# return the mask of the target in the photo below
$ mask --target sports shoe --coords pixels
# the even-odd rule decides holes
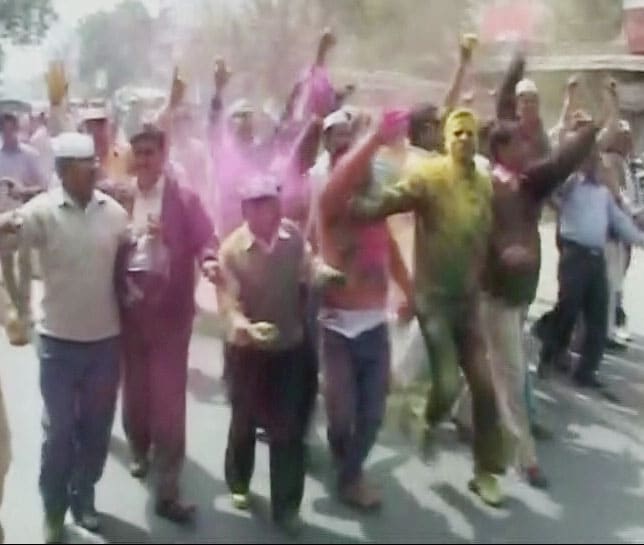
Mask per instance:
[[[235,509],[245,511],[249,509],[250,505],[250,499],[248,494],[236,494],[232,493],[232,502]]]
[[[196,506],[189,504],[184,504],[177,500],[159,500],[156,505],[155,513],[159,516],[177,524],[184,525],[193,522],[196,512]]]
[[[340,497],[343,502],[350,506],[363,510],[371,510],[376,509],[381,506],[382,501],[380,493],[373,487],[366,482],[364,478],[360,478],[349,485],[344,487],[340,492]]]
[[[490,473],[482,472],[476,474],[474,478],[469,483],[469,489],[480,497],[484,503],[493,507],[499,507],[503,502],[503,496],[498,481],[495,476]]]
[[[547,479],[541,470],[538,465],[534,465],[525,469],[525,475],[528,483],[531,487],[544,490],[548,488],[549,484]]]

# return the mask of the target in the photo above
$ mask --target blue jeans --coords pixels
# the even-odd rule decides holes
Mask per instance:
[[[363,464],[375,442],[384,416],[389,381],[390,359],[390,343],[387,325],[383,324],[352,339],[326,328],[322,329],[321,339],[322,347],[322,359],[325,375],[325,395],[328,424],[328,436],[331,449],[339,468],[339,484],[341,488],[353,483],[361,477]]]
[[[63,517],[68,507],[81,512],[93,506],[95,485],[102,475],[107,455],[114,415],[119,381],[119,338],[85,343],[62,340],[42,335],[38,339],[38,354],[40,361],[40,385],[44,403],[43,426],[44,436],[41,455],[40,489],[46,515],[52,518]]]

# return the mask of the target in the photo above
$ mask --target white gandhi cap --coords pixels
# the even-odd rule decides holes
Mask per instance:
[[[53,139],[52,144],[55,158],[78,159],[89,159],[94,157],[95,151],[93,139],[89,135],[73,132],[69,132],[61,134]]]
[[[525,94],[533,94],[538,95],[538,89],[534,81],[526,78],[527,79],[523,79],[517,83],[515,91],[517,96]]]
[[[323,124],[323,131],[326,131],[331,128],[335,126],[349,124],[352,118],[350,113],[343,109],[340,109],[330,114],[324,119]]]
[[[270,197],[279,197],[281,188],[277,179],[275,176],[268,174],[260,174],[250,177],[242,186],[239,192],[242,200],[251,200]]]
[[[625,133],[630,133],[631,131],[631,127],[630,123],[626,120],[620,120],[618,126],[620,132]]]

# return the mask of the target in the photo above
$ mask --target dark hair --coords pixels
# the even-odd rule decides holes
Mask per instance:
[[[495,161],[498,161],[498,154],[501,148],[509,144],[518,132],[518,124],[513,121],[497,121],[491,129],[489,137],[489,150],[491,158]]]
[[[18,116],[13,112],[2,112],[0,115],[0,128],[4,127],[5,122],[11,122],[18,126],[19,123]]]
[[[415,106],[412,110],[410,116],[408,135],[411,145],[419,145],[424,131],[428,122],[437,119],[438,115],[438,109],[433,103],[425,103]]]
[[[133,147],[137,142],[146,141],[151,141],[160,149],[165,149],[166,141],[166,137],[164,131],[157,127],[151,126],[146,126],[141,130],[134,134],[130,139],[130,143]]]

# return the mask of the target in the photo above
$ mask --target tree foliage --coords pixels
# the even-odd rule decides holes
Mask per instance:
[[[97,74],[103,72],[106,76],[106,90],[109,94],[123,85],[145,81],[151,72],[150,53],[154,46],[153,20],[144,5],[138,0],[124,0],[112,11],[102,11],[91,14],[82,21],[79,26],[80,53],[79,62],[79,74],[82,80],[91,87],[96,85]]]
[[[56,17],[51,0],[0,0],[0,37],[4,40],[17,44],[26,45],[38,42],[44,35]],[[4,59],[2,47],[0,45],[0,67]]]
[[[0,0],[0,31],[4,39],[8,39],[16,43],[25,44],[30,44],[42,38],[44,34],[56,17],[51,0]]]
[[[248,0],[227,9],[204,1],[203,28],[204,36],[203,41],[211,51],[224,55],[239,74],[240,68],[253,79],[245,84],[248,89],[263,88],[283,96],[299,71],[312,60],[321,30],[330,25],[338,35],[339,45],[332,58],[334,66],[364,70],[395,70],[430,78],[430,70],[450,71],[452,56],[456,54],[459,33],[469,27],[472,0],[431,1],[424,0],[277,0]],[[437,62],[427,62],[433,56]]]

